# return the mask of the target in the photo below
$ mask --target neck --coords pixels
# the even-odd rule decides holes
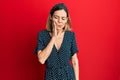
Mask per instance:
[[[57,28],[57,34],[64,32],[63,31],[63,29],[58,30]]]

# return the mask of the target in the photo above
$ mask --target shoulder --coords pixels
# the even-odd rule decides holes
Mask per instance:
[[[41,30],[37,33],[42,34],[47,32],[47,30],[45,29],[43,30]]]
[[[42,39],[47,37],[48,35],[48,31],[46,30],[40,30],[38,33],[38,38],[42,38]]]
[[[67,34],[72,37],[75,36],[75,32],[71,31],[66,31]]]
[[[38,33],[38,35],[46,35],[48,31],[45,29],[44,30],[40,30]]]

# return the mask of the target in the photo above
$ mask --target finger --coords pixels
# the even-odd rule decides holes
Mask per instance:
[[[52,26],[53,28],[52,29],[54,33],[55,30],[55,22],[53,21]]]
[[[57,37],[57,27],[56,29],[57,26],[55,20],[54,23],[54,32]]]
[[[53,22],[55,29],[56,27],[57,26],[55,20],[54,23]]]
[[[53,25],[54,30],[58,29],[56,27],[56,22],[54,21],[53,23],[54,27]]]

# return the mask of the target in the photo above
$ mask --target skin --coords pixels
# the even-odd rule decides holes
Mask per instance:
[[[64,35],[65,31],[64,33],[63,29],[66,24],[68,19],[67,16],[66,12],[63,10],[58,10],[54,12],[53,16],[51,16],[52,23],[53,27],[53,32],[51,33],[50,34],[52,38],[51,39],[46,48],[41,51],[40,49],[38,52],[38,59],[41,64],[44,64],[47,59],[50,55],[53,47],[55,44],[56,49],[59,51],[60,48],[63,40]],[[75,75],[76,80],[79,80],[79,72],[78,59],[76,54],[75,53],[72,57],[72,63]]]

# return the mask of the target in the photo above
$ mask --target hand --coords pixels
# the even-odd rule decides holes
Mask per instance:
[[[57,27],[56,22],[53,22],[53,28],[52,37],[55,37],[56,39],[57,35],[57,30],[56,25]]]

